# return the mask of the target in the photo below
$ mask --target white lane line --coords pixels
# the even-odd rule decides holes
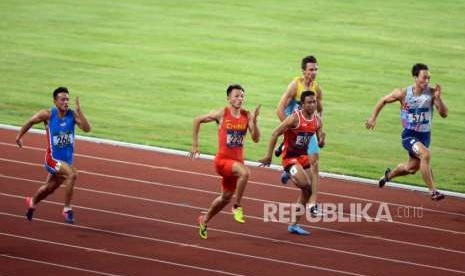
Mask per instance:
[[[105,233],[127,237],[152,241],[188,247],[232,255],[255,259],[263,260],[267,261],[299,266],[307,268],[315,268],[315,269],[328,271],[352,275],[360,275],[360,274],[338,270],[329,269],[324,267],[308,265],[269,258],[256,256],[242,253],[205,247],[195,244],[181,243],[168,240],[153,238],[150,237],[112,231],[88,226],[76,225],[70,225],[74,227]],[[397,263],[419,266],[424,268],[442,270],[450,272],[465,274],[465,271],[463,271],[441,267],[419,264],[400,260],[396,260]],[[68,224],[44,219],[33,219],[35,220],[48,223],[68,226]],[[0,215],[4,215],[17,218],[24,219],[23,216],[7,213],[0,212]],[[390,261],[391,259],[379,257],[374,257],[376,259],[384,261]],[[274,243],[284,243],[283,241],[272,239],[267,239]],[[197,226],[187,225],[181,225],[193,228],[197,228]]]
[[[301,224],[301,226],[329,231],[352,236],[383,241],[384,242],[390,242],[400,244],[442,251],[450,253],[465,254],[464,251],[449,249],[442,247],[432,246],[410,242],[395,240],[375,236],[371,236],[337,230],[321,228],[309,225]],[[288,241],[282,241],[271,238],[249,234],[236,232],[215,228],[209,228],[210,230],[214,230],[220,232],[237,235],[267,240],[274,242],[278,242],[289,243],[293,245],[314,248],[359,256],[379,258],[376,256],[367,255],[354,252],[335,249],[331,248],[295,243]],[[105,213],[133,218],[177,225],[196,228],[196,226],[159,219],[135,215],[125,213],[115,212],[108,210],[98,209],[76,205],[72,206],[86,210]],[[14,195],[0,192],[0,196],[4,196],[22,199],[24,199],[24,196]],[[62,203],[45,200],[40,202],[61,206]],[[187,206],[181,206],[183,207],[202,210],[205,212],[206,208]],[[263,218],[252,216],[245,216],[248,218],[263,221]],[[232,213],[224,211],[220,213],[231,215]],[[179,204],[174,203],[170,203],[170,205],[179,206]],[[392,259],[393,261],[397,261],[396,259]]]
[[[333,252],[334,253],[346,254],[359,257],[391,262],[433,269],[445,270],[454,272],[458,271],[465,274],[465,271],[461,271],[443,267],[432,266],[413,262],[370,255],[348,251],[324,247],[301,243],[298,243],[285,240],[280,240],[263,236],[248,234],[215,228],[209,228],[210,230],[237,236],[245,237],[262,240],[275,244],[276,243],[287,244],[295,246]],[[112,211],[81,206],[77,205],[72,205],[77,209],[81,209],[126,217],[151,221],[196,229],[199,226],[165,220],[147,217]],[[0,193],[0,195],[23,199],[24,197],[22,196]],[[1,212],[0,215],[6,215],[21,218],[25,218],[22,216]],[[45,203],[62,206],[62,203],[50,201],[42,201]],[[42,219],[37,219],[41,221],[49,221]],[[65,225],[64,223],[56,223]],[[464,252],[459,252],[463,254]]]
[[[103,144],[109,146],[123,147],[129,149],[135,149],[152,152],[181,156],[187,156],[188,152],[184,151],[164,148],[118,141],[108,139],[91,137],[87,136],[76,135],[76,139],[79,140],[95,144]],[[360,184],[365,184],[376,186],[378,185],[377,180],[351,176],[332,173],[320,172],[320,177],[325,177],[342,180],[349,181]],[[389,182],[389,187],[397,188],[410,191],[416,191],[425,193],[429,193],[427,187],[422,187],[399,183]],[[465,199],[465,193],[454,192],[450,191],[443,191],[444,195]],[[10,125],[0,124],[0,129],[3,129],[11,131],[18,131],[21,127]],[[40,129],[32,129],[28,132],[43,135],[45,135],[45,131]],[[214,156],[206,154],[200,154],[200,159],[213,160]],[[245,164],[250,166],[257,167],[261,164],[253,161],[245,161]],[[270,169],[277,170],[282,170],[282,166],[271,164]]]
[[[160,186],[173,188],[198,192],[212,194],[217,194],[216,192],[208,191],[200,189],[191,188],[180,185],[174,185],[157,182],[150,181],[131,178],[112,175],[104,174],[82,170],[77,171],[81,173],[97,176],[127,181]],[[409,227],[421,228],[431,230],[450,233],[453,234],[465,234],[465,232],[458,231],[442,228],[410,223],[384,219],[379,220],[386,223],[400,224]],[[10,159],[0,158],[0,161],[40,167],[44,166],[41,164],[21,161],[15,160]],[[266,200],[250,197],[245,196],[242,198],[254,201],[266,203],[277,203],[276,201]],[[363,219],[363,216],[344,213],[342,213],[353,217],[357,217]]]
[[[80,171],[78,172],[104,177],[115,178],[115,179],[142,183],[152,185],[199,192],[217,195],[217,192],[206,191],[200,189],[190,188],[179,185],[173,185],[136,179],[119,177],[115,176],[89,172],[85,171]],[[119,196],[163,204],[202,210],[206,210],[205,208],[193,206],[188,204],[183,204],[166,201],[144,198],[122,194],[78,187],[74,187],[77,190],[89,191],[103,194]],[[465,233],[457,231],[433,227],[419,225],[396,221],[388,221],[385,219],[380,219],[380,222],[391,223],[395,223],[412,227],[417,227],[446,232],[458,235]],[[0,173],[0,178],[5,178],[31,182],[42,184],[44,182],[42,181],[22,178],[4,175]],[[302,224],[302,225],[327,231],[337,232],[347,234],[359,235],[358,233],[348,232],[310,225]],[[280,203],[274,201],[266,200],[250,197],[242,197],[245,199],[266,203]],[[363,221],[364,217],[360,215],[355,215],[342,212],[338,212],[341,214],[359,218]],[[263,218],[247,215],[247,217],[259,220],[263,220]]]
[[[380,240],[384,242],[388,242],[419,247],[449,252],[463,254],[465,254],[465,252],[446,248],[433,246],[411,242],[392,239],[385,238],[378,236],[374,236],[345,231],[311,225],[305,224],[300,225],[310,228],[318,229],[324,231],[332,232],[347,235],[377,240]],[[154,202],[187,208],[195,209],[200,210],[207,210],[202,207],[197,207],[190,205],[176,203],[164,201],[158,201],[151,199],[148,201]],[[21,180],[40,184],[43,182],[36,180],[31,180],[22,178],[12,177],[7,177],[11,179]],[[263,221],[263,218],[249,215],[245,217],[253,219],[260,221]],[[222,211],[221,213],[231,214],[230,213]],[[6,177],[6,176],[0,174],[0,177]],[[85,189],[77,187],[74,189]],[[120,195],[125,197],[127,195]],[[109,193],[108,191],[103,193]],[[113,195],[117,195],[114,192]],[[90,191],[92,189],[87,189]],[[8,195],[7,193],[3,195]]]
[[[144,167],[152,169],[164,170],[169,171],[207,177],[219,179],[222,177],[221,176],[204,173],[186,170],[176,169],[164,166],[159,166],[115,159],[113,159],[76,153],[75,156],[92,159],[103,161],[135,166]],[[319,194],[330,196],[363,201],[378,203],[387,203],[391,205],[396,206],[408,208],[418,208],[418,206],[414,206],[395,203],[388,202],[356,197],[339,194],[323,192],[320,191]],[[275,185],[268,183],[250,180],[247,182],[259,185],[280,189],[298,190],[297,188],[289,186],[279,185]],[[423,211],[425,211],[449,215],[460,216],[465,217],[464,213],[451,212],[427,208],[421,207]],[[45,151],[41,148],[28,146],[24,146],[23,148],[28,149],[39,151]],[[12,147],[17,147],[17,145],[15,144],[0,142],[0,145],[4,145]]]
[[[287,265],[292,266],[290,267],[296,266],[308,269],[313,269],[317,270],[333,272],[346,275],[362,276],[366,276],[366,275],[345,271],[327,268],[319,266],[309,265],[264,257],[257,256],[246,254],[225,250],[223,250],[205,247],[195,244],[181,243],[168,240],[153,238],[131,234],[113,231],[97,228],[85,226],[77,225],[72,225],[71,227],[95,231],[98,232],[132,238],[147,240],[154,242],[162,243],[179,246],[208,251],[241,257],[244,257],[249,259],[253,259],[275,263]],[[64,223],[58,223],[53,221],[45,220],[41,220],[39,221],[50,223],[65,225]],[[99,252],[112,252],[112,251],[97,249],[90,249]],[[7,214],[14,217],[23,219],[23,217],[15,215]],[[30,238],[34,240],[45,241],[40,239]],[[212,269],[207,269],[210,271],[219,271]],[[62,245],[61,243],[55,242],[54,243]],[[142,258],[148,258],[146,257],[136,256]],[[129,256],[135,256],[133,255],[125,254]],[[1,212],[0,212],[0,214],[6,214]],[[7,234],[0,232],[0,234]],[[81,248],[86,248],[84,247],[78,246]],[[117,253],[119,254],[123,254],[125,253]]]
[[[196,209],[202,211],[208,210],[207,208],[201,207],[196,207],[189,204],[185,204],[167,201],[147,198],[116,193],[98,190],[79,187],[74,186],[74,190],[78,190],[90,192],[100,194],[115,196],[132,199],[150,202],[161,204],[174,206],[179,207],[183,207],[192,209]],[[0,178],[3,178],[28,182],[40,184],[43,184],[43,181],[36,180],[16,177],[4,175],[0,173]],[[59,187],[63,189],[63,185]]]
[[[50,262],[43,261],[35,259],[19,257],[6,254],[0,254],[0,257],[17,260],[42,264],[50,266],[58,267],[67,269],[74,270],[91,273],[94,274],[108,276],[125,276],[121,274],[115,274],[92,270],[82,268],[73,266],[69,266]]]
[[[136,255],[127,254],[118,252],[105,250],[96,248],[85,247],[66,243],[56,242],[42,239],[38,239],[25,236],[12,234],[8,233],[0,232],[0,235],[6,236],[8,237],[22,239],[40,243],[51,244],[57,246],[67,247],[86,251],[86,252],[90,251],[95,252],[123,257],[127,258],[160,263],[179,267],[198,270],[234,276],[244,276],[246,275],[228,272],[199,266],[189,265],[168,261],[156,258],[144,257]]]

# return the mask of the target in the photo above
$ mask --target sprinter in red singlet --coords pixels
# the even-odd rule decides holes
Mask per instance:
[[[243,209],[241,205],[241,200],[251,171],[244,164],[244,160],[243,147],[248,129],[251,134],[252,140],[256,143],[259,141],[260,133],[257,123],[257,118],[259,114],[260,105],[255,108],[253,112],[249,112],[241,108],[245,98],[245,91],[240,85],[236,84],[228,87],[226,92],[229,106],[197,117],[193,120],[193,138],[192,149],[188,156],[196,159],[199,155],[199,136],[200,124],[214,121],[218,123],[218,150],[214,161],[216,170],[222,177],[222,190],[220,195],[212,202],[208,211],[205,215],[201,215],[198,219],[199,225],[199,234],[202,239],[207,239],[207,223],[229,203],[237,187],[236,201],[232,209],[235,220],[240,223],[244,223]]]
[[[314,135],[321,135],[322,124],[320,118],[315,112],[317,104],[316,100],[315,93],[311,91],[304,91],[300,96],[301,109],[295,111],[280,124],[273,132],[269,143],[267,155],[259,161],[263,166],[269,166],[272,160],[272,154],[276,144],[278,137],[284,134],[284,150],[282,156],[282,164],[284,169],[290,176],[292,182],[302,190],[298,202],[298,208],[304,208],[310,197],[312,193],[312,180],[310,168],[310,164],[307,152],[310,142]],[[307,235],[310,233],[297,224],[302,216],[297,214],[296,217],[291,219],[291,223],[288,227],[288,232],[301,235]]]

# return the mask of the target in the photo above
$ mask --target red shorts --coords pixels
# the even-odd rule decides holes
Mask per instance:
[[[215,156],[215,168],[217,172],[221,177],[222,175],[222,187],[224,191],[234,192],[236,189],[237,181],[238,177],[234,176],[232,169],[234,162],[241,162],[236,160],[230,159],[226,159],[216,158]]]
[[[54,159],[51,154],[47,151],[45,158],[45,162],[44,166],[45,168],[50,174],[55,175],[59,170],[62,164],[63,163],[59,160]]]
[[[285,171],[288,171],[290,168],[291,167],[296,164],[299,164],[305,169],[309,168],[310,166],[308,155],[303,155],[293,158],[287,158],[282,160],[282,164]]]

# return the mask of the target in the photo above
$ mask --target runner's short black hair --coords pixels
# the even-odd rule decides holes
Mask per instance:
[[[227,96],[229,96],[232,90],[237,89],[241,90],[241,91],[245,92],[245,91],[241,85],[237,84],[231,84],[233,85],[229,85],[226,91]]]
[[[306,68],[307,63],[317,63],[317,61],[316,57],[315,57],[311,55],[309,56],[307,56],[302,59],[301,66],[302,70],[305,70]]]
[[[69,94],[69,92],[67,88],[65,87],[60,87],[56,88],[53,92],[53,98],[56,99],[57,95],[60,93],[65,93]]]
[[[300,103],[303,104],[306,97],[310,96],[314,96],[316,95],[315,92],[308,90],[303,92],[302,93],[300,99]]]
[[[415,64],[412,68],[412,76],[414,77],[418,77],[419,74],[421,70],[429,70],[427,65],[426,64],[419,63]]]

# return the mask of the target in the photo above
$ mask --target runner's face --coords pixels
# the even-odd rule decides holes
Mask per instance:
[[[302,110],[303,110],[308,114],[310,115],[314,113],[316,109],[316,97],[314,96],[309,96],[305,97],[304,101],[302,104]]]
[[[316,79],[318,71],[318,65],[315,63],[307,63],[306,66],[305,70],[303,70],[304,77],[313,81],[314,80]]]
[[[58,110],[63,111],[67,111],[69,108],[69,94],[67,93],[63,92],[58,94],[57,95],[56,99],[54,99],[54,102]]]
[[[228,98],[229,102],[233,108],[240,108],[245,98],[245,95],[243,91],[239,89],[233,89],[230,94]]]
[[[419,73],[418,77],[415,77],[415,85],[423,90],[427,88],[428,87],[431,76],[428,70],[421,70]]]

